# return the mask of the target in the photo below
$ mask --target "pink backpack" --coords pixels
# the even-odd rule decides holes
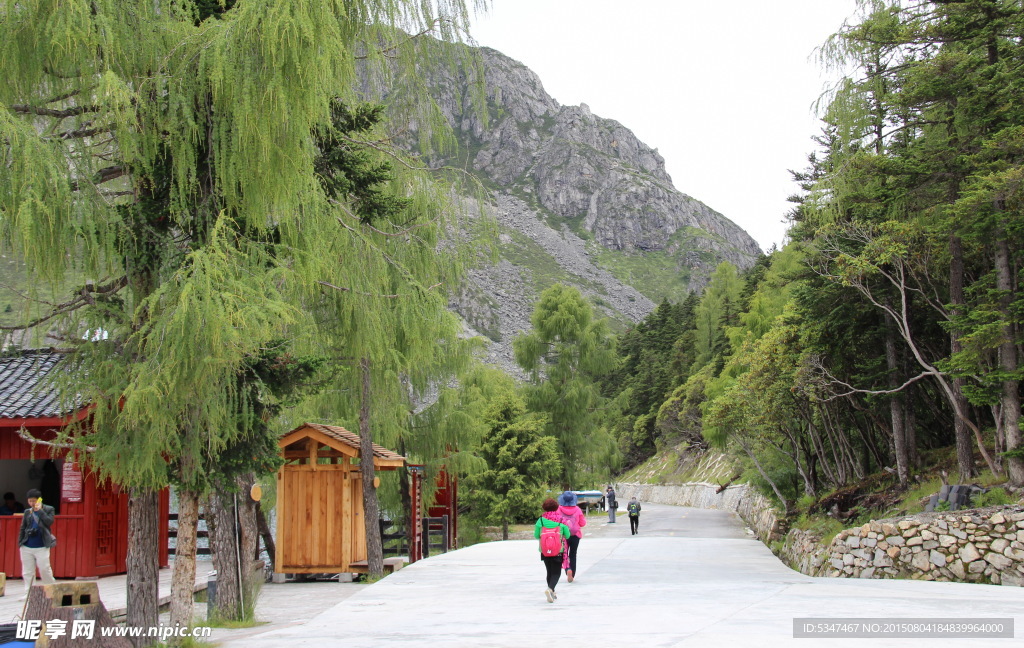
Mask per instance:
[[[581,527],[578,522],[577,514],[570,516],[561,513],[563,523],[569,527],[570,535],[577,536],[581,536]]]
[[[542,526],[540,537],[540,550],[543,557],[552,557],[557,556],[562,553],[562,536],[561,525],[557,525],[551,528]]]

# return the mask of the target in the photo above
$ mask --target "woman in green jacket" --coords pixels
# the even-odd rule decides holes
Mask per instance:
[[[553,498],[548,498],[542,503],[542,508],[545,512],[537,521],[535,527],[535,538],[540,540],[541,559],[545,563],[547,588],[544,593],[549,603],[553,602],[557,597],[555,590],[560,578],[563,556],[570,533],[569,527],[560,521],[562,517],[557,513],[558,503]]]

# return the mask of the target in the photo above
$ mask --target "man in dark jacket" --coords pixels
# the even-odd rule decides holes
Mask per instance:
[[[634,495],[627,505],[627,511],[631,527],[631,534],[634,535],[638,533],[638,529],[639,517],[641,509],[641,505]]]
[[[28,506],[24,511],[18,539],[26,597],[34,583],[37,567],[43,584],[51,584],[55,582],[50,563],[50,549],[57,543],[50,529],[54,521],[54,507],[42,503],[41,491],[32,488],[26,495]]]

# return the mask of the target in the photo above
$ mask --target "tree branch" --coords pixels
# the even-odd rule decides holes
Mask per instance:
[[[60,118],[61,119],[84,114],[90,112],[95,112],[99,110],[99,106],[79,106],[61,110],[47,108],[27,105],[12,105],[11,108],[15,113],[30,114]]]
[[[31,435],[23,425],[17,432],[19,437],[33,445],[41,445],[58,449],[83,449],[87,452],[95,452],[96,448],[92,446],[79,447],[71,443],[57,443],[49,441],[43,441]],[[57,430],[51,429],[47,431],[59,434]]]
[[[0,330],[25,330],[39,325],[61,315],[71,312],[87,304],[95,304],[93,296],[98,294],[102,295],[113,294],[128,285],[127,276],[123,276],[105,285],[97,286],[89,282],[80,290],[75,298],[66,302],[54,305],[51,312],[28,323],[15,325],[0,325]]]

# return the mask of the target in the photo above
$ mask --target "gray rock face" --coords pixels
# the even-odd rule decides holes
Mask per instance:
[[[545,92],[539,78],[526,67],[494,50],[481,48],[489,116],[487,122],[473,109],[467,88],[443,93],[439,104],[467,151],[473,152],[469,159],[472,169],[496,184],[500,192],[531,194],[535,206],[570,224],[572,230],[590,232],[598,244],[611,250],[648,252],[662,250],[680,254],[680,259],[700,266],[703,274],[725,259],[744,269],[762,253],[754,240],[743,230],[711,208],[677,190],[664,167],[664,159],[619,122],[594,115],[587,105],[561,106]],[[696,230],[688,247],[672,235],[687,227]],[[692,252],[710,252],[704,261]],[[455,84],[459,81],[449,77],[448,83]]]
[[[458,149],[447,156],[433,154],[430,164],[456,166],[479,178],[491,193],[491,205],[501,226],[500,263],[470,273],[471,284],[454,297],[452,307],[464,317],[470,327],[491,339],[490,359],[511,370],[511,338],[528,328],[534,300],[544,288],[556,282],[578,286],[597,307],[598,313],[627,324],[639,321],[663,298],[682,299],[687,291],[701,291],[717,264],[727,260],[741,269],[749,268],[762,252],[754,240],[743,230],[711,208],[677,190],[665,169],[663,158],[620,123],[594,115],[586,105],[564,107],[546,93],[537,75],[520,63],[486,47],[479,50],[484,87],[468,81],[465,71],[433,61],[440,58],[426,53],[448,46],[436,43],[424,48],[423,64],[436,104],[458,139]],[[414,119],[409,128],[409,141],[423,133]]]

